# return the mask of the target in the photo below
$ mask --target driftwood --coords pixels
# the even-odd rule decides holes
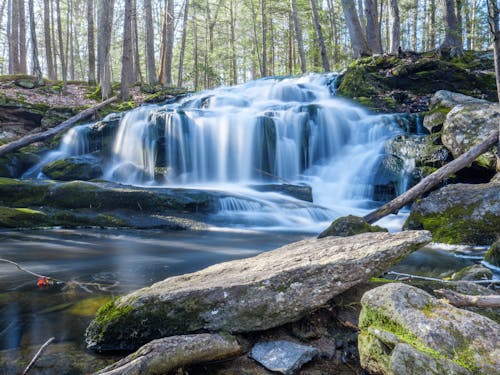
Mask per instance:
[[[23,372],[22,375],[24,375],[28,373],[32,367],[41,356],[45,350],[55,339],[56,338],[52,337],[44,343],[40,348],[28,365]]]
[[[55,127],[42,132],[28,135],[22,138],[4,145],[0,146],[0,157],[36,142],[44,141],[51,138],[74,125],[79,121],[91,116],[98,110],[116,101],[119,98],[115,96],[90,108],[86,109],[74,116],[68,119]]]
[[[419,197],[445,179],[445,178],[469,165],[479,156],[486,152],[498,142],[500,132],[496,130],[489,135],[484,141],[476,145],[456,159],[447,164],[423,179],[416,185],[404,193],[372,212],[363,217],[365,221],[371,224],[384,217],[392,213],[396,213],[404,206],[412,202]]]
[[[398,281],[410,280],[414,279],[416,280],[433,281],[433,282],[450,283],[454,284],[460,281],[450,280],[445,280],[437,278],[422,276],[392,271],[389,271],[384,274],[389,275],[395,276]],[[468,280],[467,283],[480,284],[488,284],[486,285],[500,284],[500,280]],[[395,281],[390,279],[386,280]]]
[[[500,295],[467,295],[459,293],[446,289],[439,289],[434,291],[436,293],[442,296],[447,299],[449,303],[457,307],[489,307],[496,308],[500,307]]]

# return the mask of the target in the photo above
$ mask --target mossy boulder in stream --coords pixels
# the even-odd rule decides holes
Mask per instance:
[[[339,236],[344,237],[351,236],[363,233],[378,232],[387,232],[387,229],[383,228],[383,227],[371,225],[364,220],[363,218],[352,215],[347,216],[338,218],[325,230],[317,237],[322,238],[330,236]]]
[[[420,289],[400,283],[388,283],[365,293],[361,300],[362,308],[359,322],[360,332],[358,343],[361,365],[371,373],[377,373],[387,375],[426,374],[473,374],[492,375],[497,374],[500,367],[500,325],[492,320],[469,311],[456,308],[441,300],[435,298]]]
[[[42,172],[51,179],[63,181],[82,180],[89,180],[97,178],[102,175],[102,169],[100,165],[100,161],[98,159],[91,156],[73,156],[57,160],[47,164],[42,168]]]
[[[492,265],[496,267],[500,267],[500,241],[497,240],[495,243],[493,243],[486,253],[484,257],[484,261],[485,261]]]
[[[425,229],[432,232],[433,240],[437,242],[456,244],[490,244],[500,236],[500,183],[488,183],[486,184],[459,184],[449,185],[431,193],[428,197],[418,200],[412,205],[410,214],[404,225],[404,229]]]
[[[308,313],[321,307],[335,296],[379,274],[396,262],[429,241],[429,234],[424,231],[410,231],[392,234],[386,233],[367,233],[347,238],[331,237],[320,239],[309,239],[290,244],[273,251],[266,252],[255,257],[218,264],[194,273],[172,277],[124,296],[103,307],[86,330],[86,341],[89,348],[100,351],[115,350],[133,350],[150,341],[161,337],[193,333],[201,331],[249,332],[260,331],[299,320]]]

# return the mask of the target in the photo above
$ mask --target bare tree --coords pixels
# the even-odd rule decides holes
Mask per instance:
[[[42,84],[42,72],[40,66],[38,52],[38,45],[36,37],[36,26],[35,22],[34,9],[33,0],[28,0],[29,11],[30,25],[30,35],[32,47],[32,56],[33,72],[36,77],[37,84]]]
[[[165,80],[164,85],[168,86],[172,85],[172,59],[173,55],[174,35],[174,0],[167,0],[166,9],[166,38],[164,51],[165,55]]]
[[[497,93],[499,101],[500,103],[500,27],[499,23],[500,15],[500,11],[496,0],[487,0],[488,12],[488,18],[490,29],[493,36],[494,57],[495,73],[496,75]],[[496,169],[500,172],[500,121],[498,128],[499,132],[499,137],[497,147],[496,165]]]
[[[183,21],[183,26],[181,44],[180,52],[179,56],[178,77],[178,84],[177,82],[178,87],[182,87],[183,73],[183,67],[184,61],[185,49],[187,34],[188,21],[189,7],[189,0],[185,0],[184,8]]]
[[[322,59],[322,63],[324,71],[326,72],[330,71],[329,61],[328,60],[328,56],[325,45],[322,31],[320,23],[316,6],[316,0],[310,0],[311,7],[312,11],[314,25],[317,35],[318,39],[318,43]]]
[[[144,11],[146,34],[146,73],[147,81],[149,85],[154,86],[157,82],[155,63],[154,48],[154,32],[152,12],[151,0],[144,0]]]
[[[397,54],[399,50],[400,44],[400,21],[398,1],[396,0],[389,0],[389,5],[390,27],[390,52],[393,54]]]
[[[121,84],[120,95],[122,100],[128,100],[130,95],[129,90],[130,85],[133,79],[133,67],[132,24],[132,14],[133,0],[125,0],[124,20],[123,37],[122,65],[121,74]]]
[[[381,54],[382,52],[381,32],[380,25],[378,18],[378,13],[377,0],[365,0],[364,3],[366,23],[366,34],[367,42],[369,47],[373,53]]]
[[[266,7],[266,0],[260,0],[261,15],[262,41],[262,57],[261,72],[261,76],[264,77],[268,75],[267,62],[267,21],[266,12],[267,14]]]
[[[65,57],[66,56],[64,48],[64,44],[62,26],[62,17],[61,13],[60,0],[56,0],[57,18],[57,29],[58,35],[59,51],[59,55],[61,64],[61,68],[63,83],[63,87],[65,88],[67,80],[67,61]]]
[[[131,21],[132,43],[132,48],[133,52],[132,57],[133,62],[132,66],[133,76],[133,82],[143,82],[140,63],[139,44],[138,28],[137,17],[137,4],[136,0],[132,0],[131,13]]]
[[[11,16],[7,18],[10,20],[9,40],[10,44],[9,59],[9,72],[15,74],[20,73],[19,47],[19,4],[18,0],[11,0],[10,15]]]
[[[462,48],[460,34],[461,36],[461,27],[458,23],[456,8],[456,0],[443,0],[443,11],[445,22],[445,37],[440,47],[441,51],[449,51],[450,56],[459,56],[463,54]]]
[[[291,0],[291,5],[293,21],[294,26],[295,36],[297,42],[301,71],[303,73],[307,72],[306,64],[306,60],[302,36],[302,31],[298,17],[296,2],[296,0]]]
[[[359,58],[363,56],[371,55],[371,52],[369,48],[367,43],[366,38],[363,32],[358,15],[356,11],[356,6],[352,0],[341,0],[341,2],[345,18],[345,21],[347,26],[351,41],[351,45],[353,52],[354,58]]]
[[[95,58],[94,23],[94,0],[87,0],[87,37],[88,59],[88,81],[89,85],[93,85],[96,83],[95,62]]]
[[[112,91],[111,82],[110,51],[111,38],[113,14],[114,0],[99,0],[98,15],[99,13],[98,20],[99,25],[98,30],[99,37],[98,50],[98,63],[99,79],[101,87],[102,100],[107,99],[111,96]]]
[[[26,21],[25,4],[24,0],[18,0],[19,18],[19,73],[26,74],[27,72],[27,55],[26,34],[26,27],[27,23]]]

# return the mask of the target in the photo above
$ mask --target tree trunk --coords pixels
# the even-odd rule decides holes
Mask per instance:
[[[60,124],[43,132],[28,135],[18,140],[0,146],[0,157],[18,150],[35,142],[40,142],[51,138],[74,125],[80,121],[89,117],[96,113],[96,111],[116,101],[118,99],[116,96],[83,111]]]
[[[11,0],[11,17],[8,17],[11,19],[10,28],[10,39],[9,37],[11,47],[10,52],[9,59],[12,73],[16,74],[20,73],[19,45],[19,24],[20,20],[19,9],[19,0]]]
[[[435,33],[436,27],[435,28],[436,18],[436,8],[435,1],[437,0],[430,0],[429,11],[430,15],[429,26],[429,31],[428,38],[429,36],[428,45],[428,50],[434,50],[436,47],[436,31]]]
[[[122,100],[124,101],[128,100],[130,96],[129,89],[130,85],[133,80],[133,49],[132,42],[132,12],[133,0],[125,0],[124,20],[123,37],[122,63],[121,76],[121,82],[120,95]]]
[[[365,0],[364,3],[366,23],[366,36],[368,45],[372,52],[376,54],[382,54],[381,32],[380,25],[378,18],[378,13],[377,0]]]
[[[436,293],[443,296],[451,305],[458,307],[470,307],[493,308],[500,308],[500,295],[467,295],[456,292],[446,289],[439,289],[433,291]]]
[[[372,223],[390,214],[398,212],[400,208],[412,202],[426,192],[439,183],[444,179],[454,173],[469,165],[479,156],[488,150],[498,142],[499,134],[498,130],[490,134],[485,140],[457,158],[420,181],[419,183],[407,191],[364,217],[368,223]]]
[[[98,51],[98,61],[99,79],[101,87],[102,100],[109,98],[112,92],[111,81],[110,52],[111,37],[113,16],[114,0],[99,0],[99,6],[98,10],[99,18],[98,20],[99,24],[98,32],[99,36]]]
[[[458,31],[458,37],[461,48],[463,48],[463,0],[456,0],[456,13],[458,28],[457,33]]]
[[[310,0],[311,7],[312,11],[314,26],[317,34],[319,47],[322,60],[322,65],[325,72],[329,72],[330,70],[329,62],[322,31],[320,23],[316,6],[316,0]]]
[[[495,73],[496,77],[497,93],[500,104],[500,27],[499,23],[500,15],[499,17],[500,12],[496,0],[487,0],[488,12],[488,19],[491,32],[493,36],[494,58]],[[500,121],[498,127],[499,135],[497,147],[496,164],[496,170],[500,173]]]
[[[413,41],[412,47],[413,51],[417,51],[418,47],[418,21],[419,5],[419,1],[415,0],[415,3],[413,15],[413,32],[412,43]]]
[[[50,1],[50,17],[51,27],[50,27],[52,43],[53,53],[52,51],[53,58],[54,70],[55,78],[53,79],[57,80],[58,78],[58,58],[57,60],[58,52],[56,34],[55,16],[56,12],[54,8],[54,1]]]
[[[139,41],[137,19],[137,0],[132,0],[131,19],[132,36],[133,60],[133,82],[143,82],[142,75],[140,66],[139,45]]]
[[[146,31],[146,75],[148,84],[152,86],[156,85],[157,81],[156,70],[155,66],[154,43],[154,32],[152,12],[151,0],[144,0],[145,19],[144,19]]]
[[[341,2],[345,18],[345,21],[347,26],[351,41],[351,45],[353,52],[354,58],[359,58],[363,56],[368,56],[372,54],[369,48],[359,20],[355,5],[353,1],[349,0],[341,0]]]
[[[59,51],[61,66],[63,85],[63,90],[65,89],[67,80],[67,62],[65,58],[64,43],[62,27],[62,18],[60,4],[60,0],[56,0],[57,20],[57,27],[59,47]]]
[[[234,0],[231,0],[229,5],[230,9],[230,35],[231,57],[232,79],[232,85],[237,85],[238,79],[238,72],[236,46],[236,37],[235,33],[236,23],[236,5]]]
[[[69,66],[69,76],[71,80],[75,80],[75,61],[74,57],[75,53],[74,42],[74,14],[73,10],[74,4],[73,0],[68,1],[67,22],[67,31],[69,39],[69,43],[67,43],[66,47],[67,55],[67,59]]]
[[[38,52],[38,45],[36,37],[36,28],[34,12],[34,7],[33,0],[28,0],[29,11],[30,27],[30,36],[32,43],[32,53],[33,73],[36,77],[36,81],[39,86],[42,82],[42,72],[40,66]]]
[[[199,66],[198,51],[198,41],[197,24],[196,7],[193,7],[193,37],[194,41],[193,52],[194,76],[194,87],[195,91],[197,91],[199,86],[199,71],[198,64]]]
[[[462,56],[462,47],[460,41],[461,29],[461,25],[458,24],[458,22],[455,4],[456,4],[456,0],[444,0],[443,5],[443,11],[445,22],[445,37],[440,47],[441,50],[449,51],[450,56]]]
[[[396,0],[389,0],[390,29],[390,53],[394,54],[398,54],[400,46],[400,21],[398,1]]]
[[[181,43],[181,47],[179,53],[178,79],[177,84],[178,87],[182,87],[183,79],[183,69],[185,50],[187,34],[188,23],[189,5],[189,0],[185,0],[184,8],[183,21],[183,25]]]
[[[167,12],[166,17],[166,34],[165,57],[165,86],[172,86],[172,59],[174,39],[174,0],[167,0],[166,11]]]
[[[252,19],[253,29],[253,39],[254,49],[256,53],[260,71],[262,72],[262,59],[260,53],[260,49],[258,36],[257,23],[257,16],[254,5],[253,0],[250,0],[250,6]],[[254,73],[252,75],[254,80],[257,77]]]
[[[96,85],[95,62],[95,52],[94,29],[94,0],[87,0],[87,37],[88,59],[88,85]]]
[[[26,26],[27,24],[26,19],[25,8],[25,4],[24,0],[19,0],[19,72],[23,74],[27,74],[27,55],[26,34]]]
[[[307,71],[306,64],[306,60],[303,43],[302,32],[298,17],[296,2],[296,0],[291,0],[291,5],[293,20],[295,34],[295,38],[296,38],[301,68],[301,72],[304,73]]]
[[[268,73],[267,64],[267,30],[266,7],[266,0],[260,0],[261,13],[262,43],[262,56],[261,75],[262,77],[266,77]]]
[[[469,4],[468,0],[466,0],[464,4],[465,12],[465,26],[466,46],[467,50],[472,50],[472,46],[471,19],[471,11],[470,7],[474,5]]]
[[[334,4],[333,0],[329,0],[327,1],[328,5],[329,13],[330,26],[332,31],[333,47],[333,59],[334,63],[336,63],[338,59],[338,35],[337,24],[335,18],[335,11]]]

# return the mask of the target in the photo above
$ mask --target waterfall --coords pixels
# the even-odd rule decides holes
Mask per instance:
[[[219,203],[219,212],[214,215],[215,220],[237,225],[274,226],[292,228],[323,225],[336,216],[347,213],[361,213],[376,206],[373,196],[375,174],[384,156],[384,142],[403,132],[392,115],[373,115],[353,103],[334,96],[335,74],[312,74],[297,78],[267,78],[232,87],[223,87],[194,94],[174,103],[141,107],[124,114],[114,138],[112,149],[104,167],[104,179],[135,185],[186,186],[225,190],[235,194],[235,198],[226,198]],[[314,200],[313,204],[279,194],[258,192],[247,187],[256,184],[306,184],[312,187]],[[83,152],[79,149],[71,152]]]

